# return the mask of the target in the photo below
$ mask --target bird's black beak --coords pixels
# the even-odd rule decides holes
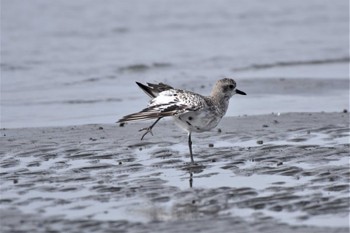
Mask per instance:
[[[245,95],[246,95],[246,93],[237,89],[236,90],[236,94]]]

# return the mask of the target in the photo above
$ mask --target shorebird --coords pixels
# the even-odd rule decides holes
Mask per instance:
[[[192,164],[194,164],[192,149],[192,143],[191,136],[192,132],[201,132],[208,131],[216,127],[226,112],[228,108],[230,98],[235,94],[246,95],[246,93],[237,89],[236,87],[236,83],[233,79],[225,78],[216,82],[209,96],[203,96],[193,92],[180,89],[176,89],[166,84],[162,83],[157,84],[147,83],[147,86],[141,83],[137,82],[136,83],[146,94],[152,98],[147,107],[139,112],[127,115],[121,118],[117,123],[123,123],[131,121],[154,119],[156,119],[154,123],[148,127],[140,129],[139,131],[145,131],[141,138],[141,140],[149,133],[153,136],[152,129],[163,117],[172,117],[177,125],[188,133],[188,145]]]

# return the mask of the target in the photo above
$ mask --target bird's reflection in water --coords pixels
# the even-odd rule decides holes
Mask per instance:
[[[192,172],[190,173],[189,184],[190,188],[194,187],[193,186],[193,173]]]
[[[193,174],[198,174],[202,172],[203,172],[206,167],[207,166],[202,165],[194,164],[196,165],[191,165],[187,167],[186,167],[182,170],[186,170],[190,174],[189,179],[189,187],[192,188],[193,188],[193,183],[194,177],[193,179]]]

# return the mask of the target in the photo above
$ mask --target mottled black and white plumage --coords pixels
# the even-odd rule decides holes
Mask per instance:
[[[126,115],[117,122],[120,123],[131,121],[153,119],[157,120],[149,127],[142,129],[139,131],[146,130],[141,139],[142,140],[146,134],[151,133],[152,135],[152,129],[161,118],[166,117],[172,117],[178,126],[184,129],[188,132],[188,141],[191,159],[191,162],[194,163],[192,152],[191,132],[204,132],[216,127],[226,112],[229,104],[229,99],[235,94],[247,95],[245,93],[237,89],[236,88],[236,83],[233,79],[225,78],[224,79],[218,80],[212,90],[210,96],[203,96],[199,94],[185,90],[177,89],[163,83],[155,84],[147,83],[149,86],[136,82],[137,84],[146,94],[152,98],[148,106],[148,107],[137,113]]]

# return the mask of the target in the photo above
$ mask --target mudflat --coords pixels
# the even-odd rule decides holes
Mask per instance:
[[[173,232],[349,232],[349,183],[350,179],[349,164],[349,112],[335,113],[294,113],[233,117],[224,118],[216,129],[192,136],[194,155],[196,165],[190,166],[186,134],[175,126],[172,121],[160,121],[153,131],[154,136],[148,135],[140,142],[141,133],[138,129],[148,126],[151,122],[120,125],[90,125],[63,127],[1,129],[0,145],[1,189],[0,205],[1,232]]]

